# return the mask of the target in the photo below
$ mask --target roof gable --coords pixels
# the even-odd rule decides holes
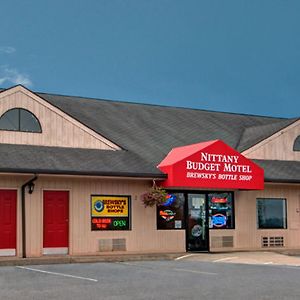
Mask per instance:
[[[15,87],[5,90],[0,93],[0,115],[1,115],[13,107],[23,108],[32,112],[38,119],[41,124],[42,129],[42,133],[37,133],[1,130],[0,139],[0,143],[26,144],[46,146],[71,147],[96,149],[117,150],[121,148],[82,123],[73,118],[63,111],[49,103],[37,95],[22,86],[15,86]]]
[[[273,134],[251,147],[244,151],[243,154],[250,158],[257,159],[282,160],[295,161],[300,161],[300,152],[293,149],[295,139],[300,135],[300,119],[293,119],[292,122],[286,123],[284,124],[288,126],[281,127]],[[260,127],[256,130],[259,132]]]
[[[244,151],[257,144],[261,142],[267,138],[271,136],[280,130],[287,127],[295,122],[298,119],[283,119],[285,120],[281,120],[268,124],[249,127],[245,129],[242,135],[238,145],[237,148],[239,151]]]

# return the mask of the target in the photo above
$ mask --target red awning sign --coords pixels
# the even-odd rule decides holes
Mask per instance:
[[[172,149],[166,157],[158,166],[160,170],[168,175],[168,179],[161,184],[166,187],[182,187],[236,189],[263,189],[264,185],[264,173],[263,169],[220,140],[212,141],[189,145]]]

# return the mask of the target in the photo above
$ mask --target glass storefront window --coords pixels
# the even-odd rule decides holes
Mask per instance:
[[[185,198],[183,193],[169,193],[168,195],[168,199],[164,205],[161,205],[157,207],[157,229],[184,229],[185,227],[184,212],[184,208]]]
[[[234,229],[234,223],[233,200],[233,193],[229,192],[224,193],[208,193],[209,217],[209,228],[214,229]]]
[[[286,207],[286,199],[273,199],[257,198],[257,225],[259,229],[283,229],[287,228]]]

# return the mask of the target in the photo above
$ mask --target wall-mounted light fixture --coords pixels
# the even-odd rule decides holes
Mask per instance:
[[[31,194],[33,193],[35,185],[33,182],[30,182],[28,185],[28,193]]]
[[[23,184],[21,188],[21,199],[22,215],[21,213],[22,219],[22,257],[25,258],[26,258],[26,212],[25,214],[26,210],[25,205],[26,201],[25,200],[26,188],[28,185],[28,193],[31,194],[33,193],[34,189],[34,184],[33,182],[38,178],[36,174],[33,175],[35,176],[28,181]]]

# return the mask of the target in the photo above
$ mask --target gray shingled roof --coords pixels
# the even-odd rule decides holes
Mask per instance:
[[[0,157],[5,158],[0,161],[0,172],[5,173],[26,173],[51,174],[85,175],[137,177],[156,178],[163,178],[166,176],[152,165],[146,162],[140,157],[135,154],[123,151],[96,150],[53,147],[47,147],[23,145],[0,144]],[[265,170],[265,181],[270,182],[281,182],[300,183],[300,162],[290,161],[262,160],[253,160]]]
[[[265,172],[264,176],[266,182],[273,182],[300,183],[300,162],[298,161],[289,161],[269,160],[252,160],[263,168]]]
[[[283,129],[298,120],[299,119],[283,119],[285,120],[264,125],[254,126],[246,128],[243,133],[241,137],[241,139],[238,145],[237,150],[241,152],[249,148],[275,133]]]
[[[21,173],[56,174],[81,175],[116,176],[154,177],[166,177],[156,167],[146,162],[140,157],[133,153],[126,151],[118,151],[100,150],[56,147],[35,146],[23,145],[0,144],[0,158],[0,172],[13,173],[17,172]]]
[[[155,177],[164,176],[156,167],[172,148],[179,146],[211,140],[220,139],[239,151],[243,151],[296,121],[298,119],[288,119],[239,114],[216,112],[194,109],[141,104],[125,102],[39,93],[38,95],[50,103],[121,147],[123,151],[111,151],[14,145],[0,145],[0,156],[8,158],[0,161],[0,171],[5,173],[9,171],[70,174],[80,174]],[[265,170],[267,180],[275,180],[300,182],[299,173],[299,162],[272,161],[259,161]]]
[[[157,165],[167,154],[174,147],[211,140],[220,139],[235,149],[239,148],[241,142],[244,148],[252,146],[258,141],[267,137],[282,128],[295,121],[295,119],[286,119],[227,113],[206,111],[202,110],[141,104],[106,100],[89,99],[77,97],[65,96],[60,96],[40,93],[39,95],[47,101],[54,105],[110,140],[128,151],[136,153],[153,165]],[[260,130],[246,130],[255,126],[260,126]]]

